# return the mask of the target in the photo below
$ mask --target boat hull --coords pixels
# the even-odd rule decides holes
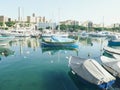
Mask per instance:
[[[43,42],[40,44],[44,47],[69,47],[78,48],[78,43],[74,42],[75,43],[55,43],[57,42],[53,43],[55,42],[51,43]]]
[[[108,42],[108,46],[120,46],[120,40],[116,41],[118,40],[111,40],[109,41]]]
[[[103,83],[98,85],[86,80],[86,79],[82,77],[73,71],[77,76],[79,79],[81,81],[86,84],[89,84],[93,85],[102,89],[107,89],[112,86],[115,82],[115,80],[110,81],[106,83]]]
[[[50,37],[52,38],[42,38],[42,43],[41,43],[43,47],[69,47],[78,48],[78,43],[79,45],[78,40],[73,39],[69,38],[67,38],[60,37],[54,36]]]

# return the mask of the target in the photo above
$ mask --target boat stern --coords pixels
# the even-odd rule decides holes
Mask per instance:
[[[115,80],[113,80],[106,83],[103,83],[99,85],[98,86],[98,87],[103,89],[107,89],[112,86],[115,82]]]

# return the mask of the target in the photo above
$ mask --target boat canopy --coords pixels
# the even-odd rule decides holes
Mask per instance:
[[[73,56],[71,57],[69,62],[71,67],[73,71],[86,80],[97,85],[98,85],[104,82],[105,83],[109,82],[110,81],[115,80],[115,78],[102,67],[98,62],[93,59],[87,59],[77,58]]]
[[[105,56],[101,56],[101,60],[103,63],[104,64],[109,67],[113,69],[119,73],[120,73],[120,61],[115,59],[109,58]]]
[[[74,39],[68,38],[59,37],[55,36],[51,36],[51,39],[58,42],[70,42],[74,41]]]

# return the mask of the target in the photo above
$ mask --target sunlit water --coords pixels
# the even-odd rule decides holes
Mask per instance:
[[[79,47],[78,49],[60,48],[52,48],[54,49],[48,48],[42,48],[41,45],[41,41],[40,39],[30,38],[18,38],[8,44],[9,45],[4,46],[0,46],[0,90],[99,90],[99,88],[86,84],[80,81],[76,76],[71,73],[71,70],[68,64],[68,59],[67,59],[70,55],[77,56],[85,58],[93,58],[99,62],[100,63],[101,63],[99,58],[103,53],[103,47],[107,45],[107,39],[103,38],[92,38],[80,39]],[[114,84],[112,88],[111,86],[111,90],[119,90],[120,88],[115,85]]]

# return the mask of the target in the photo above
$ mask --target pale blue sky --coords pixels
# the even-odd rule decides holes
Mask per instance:
[[[0,3],[0,15],[3,15],[8,16],[13,18],[17,18],[18,16],[18,7],[20,7],[24,9],[24,16],[31,15],[33,14],[31,13],[36,13],[36,16],[44,16],[48,19],[52,19],[54,21],[62,20],[73,19],[71,20],[85,21],[90,20],[94,22],[95,23],[102,23],[103,21],[103,15],[104,17],[104,22],[105,24],[120,23],[120,0],[1,0]]]

